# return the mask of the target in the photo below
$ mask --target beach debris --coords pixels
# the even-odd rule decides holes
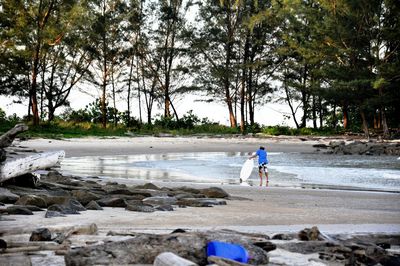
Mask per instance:
[[[5,181],[14,177],[21,176],[25,174],[30,173],[36,170],[50,168],[58,164],[65,156],[65,151],[55,151],[53,152],[46,152],[35,154],[33,155],[2,162],[0,165],[0,183]],[[27,177],[31,177],[28,174]]]
[[[58,151],[38,153],[32,155],[26,156],[22,154],[17,156],[17,158],[13,158],[8,156],[7,148],[11,146],[16,136],[20,133],[28,130],[28,126],[24,124],[17,124],[16,126],[0,136],[0,183],[2,183],[13,178],[19,177],[19,181],[24,180],[28,181],[28,185],[35,185],[38,180],[38,176],[32,173],[35,170],[51,168],[59,163],[65,156],[65,151]]]
[[[122,264],[152,264],[157,256],[164,252],[174,252],[176,255],[200,265],[207,265],[207,260],[206,247],[208,242],[217,241],[231,243],[237,243],[245,248],[250,256],[249,263],[258,265],[268,263],[268,257],[267,252],[252,243],[253,237],[233,231],[207,231],[203,232],[193,232],[162,234],[150,234],[136,233],[133,237],[126,240],[113,242],[97,245],[78,248],[68,251],[65,257],[66,265],[84,265],[107,264],[111,265]]]
[[[247,263],[249,256],[247,251],[244,247],[239,244],[233,243],[229,243],[217,241],[212,241],[207,243],[207,257],[213,256],[220,257],[240,262],[245,263]]]
[[[155,266],[197,266],[198,264],[183,258],[171,252],[163,252],[156,257],[153,264]]]

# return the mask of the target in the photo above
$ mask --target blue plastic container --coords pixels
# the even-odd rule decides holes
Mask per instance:
[[[248,253],[246,249],[240,245],[236,244],[227,243],[216,241],[212,241],[207,244],[207,256],[216,256],[225,258],[233,260],[244,263],[247,263],[249,258]]]

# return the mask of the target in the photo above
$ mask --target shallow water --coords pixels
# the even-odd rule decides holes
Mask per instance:
[[[90,176],[101,176],[125,178],[132,178],[144,180],[173,181],[204,183],[222,183],[239,184],[239,175],[242,164],[250,155],[243,153],[221,153],[176,153],[153,155],[105,156],[95,156],[67,158],[62,162],[61,171],[71,174]],[[365,189],[386,190],[400,192],[400,161],[396,157],[386,156],[331,155],[323,154],[281,153],[268,153],[270,165],[268,166],[271,186],[285,186],[294,187],[307,185],[346,186]],[[256,160],[255,167],[248,181],[249,185],[257,185],[259,181]]]

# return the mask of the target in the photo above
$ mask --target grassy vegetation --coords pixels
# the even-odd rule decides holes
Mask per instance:
[[[19,135],[30,138],[33,137],[56,138],[70,138],[94,136],[100,137],[113,136],[142,135],[159,135],[163,134],[180,135],[193,135],[198,134],[223,135],[240,134],[240,128],[233,128],[213,123],[196,124],[190,127],[176,127],[168,128],[158,125],[149,125],[145,124],[134,127],[127,127],[123,125],[119,125],[115,126],[110,124],[104,129],[100,123],[82,122],[69,122],[58,120],[59,121],[48,123],[43,123],[35,128],[28,123],[29,131]],[[261,127],[249,128],[246,133],[262,133],[268,135],[287,135],[291,136],[306,135],[333,135],[338,133],[328,129],[314,129],[308,128],[296,129],[283,126],[269,126],[265,127]],[[0,134],[5,132],[21,121],[6,121],[2,120],[0,124]]]
[[[29,131],[19,135],[26,137],[63,138],[68,138],[94,136],[100,137],[113,136],[140,135],[159,135],[163,134],[180,135],[193,135],[197,134],[222,135],[241,134],[240,129],[226,126],[204,119],[200,119],[190,111],[181,117],[178,121],[172,118],[167,118],[160,116],[155,118],[153,124],[143,124],[132,118],[129,123],[122,116],[118,120],[117,126],[113,123],[109,122],[106,128],[103,128],[101,124],[93,121],[99,121],[96,116],[85,110],[78,112],[68,116],[62,118],[58,118],[51,122],[43,122],[38,126],[34,127],[28,123]],[[262,133],[266,135],[287,135],[291,136],[306,135],[334,135],[339,133],[329,128],[318,129],[308,128],[297,129],[284,126],[264,126],[256,125],[246,127],[245,134],[250,133]],[[0,135],[19,123],[24,121],[15,115],[6,117],[5,112],[0,109]]]

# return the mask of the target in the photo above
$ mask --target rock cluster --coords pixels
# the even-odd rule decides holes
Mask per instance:
[[[319,151],[323,151],[329,154],[338,154],[351,155],[355,154],[362,155],[385,155],[400,156],[400,143],[381,142],[371,141],[367,142],[359,141],[355,141],[348,143],[344,141],[331,141],[328,145],[324,144],[317,144],[313,146]]]
[[[297,234],[287,235],[282,238],[289,240],[278,240],[274,235],[271,239],[268,235],[243,233],[229,230],[194,232],[176,231],[169,234],[160,235],[132,233],[132,238],[122,241],[111,242],[99,245],[83,247],[68,251],[65,256],[66,265],[95,265],[102,264],[111,265],[140,264],[169,265],[157,262],[161,253],[172,253],[183,259],[185,263],[180,265],[223,265],[308,265],[315,261],[321,265],[400,265],[400,257],[399,253],[389,251],[391,245],[398,245],[400,241],[400,236],[368,236],[346,237],[338,236],[334,238],[322,235],[316,227],[303,229]],[[207,257],[205,250],[208,242],[215,241],[240,244],[248,251],[249,259],[248,264],[240,263],[221,258]],[[307,255],[314,254],[313,259],[306,259],[305,264],[298,259],[293,261],[294,254],[307,258]],[[276,260],[276,254],[286,254],[290,254],[291,258],[282,256]],[[283,237],[281,233],[279,238]]]
[[[4,214],[17,214],[28,215],[33,214],[32,212],[47,209],[45,216],[47,218],[72,214],[77,214],[88,209],[93,210],[102,210],[103,207],[114,207],[125,208],[126,210],[140,212],[173,211],[175,207],[211,207],[215,205],[226,205],[226,200],[230,195],[220,188],[216,187],[212,187],[203,189],[196,189],[187,187],[169,188],[160,188],[150,183],[139,186],[129,186],[113,182],[109,182],[104,185],[93,180],[76,177],[69,177],[63,176],[55,171],[51,171],[38,182],[30,185],[35,187],[27,187],[25,183],[21,183],[23,186],[13,180],[3,183],[3,188],[0,188],[0,204],[11,203],[15,205],[0,209],[0,212]]]
[[[62,263],[56,263],[51,265],[156,265],[267,265],[308,265],[314,263],[333,265],[400,265],[400,252],[391,251],[392,247],[400,245],[400,235],[374,235],[361,237],[337,236],[327,236],[321,233],[317,227],[307,228],[295,234],[277,234],[270,237],[266,234],[246,233],[228,230],[208,231],[187,231],[180,229],[175,230],[169,234],[149,234],[121,231],[111,231],[106,234],[109,238],[123,236],[119,239],[95,242],[73,247],[69,237],[77,234],[86,236],[99,234],[96,224],[67,227],[59,231],[46,228],[38,228],[31,233],[28,243],[7,242],[0,238],[0,265],[7,265],[11,261],[16,263],[20,261],[22,265],[29,265],[32,256],[41,251],[54,251],[53,257],[62,257]],[[28,215],[47,208],[46,217],[62,216],[79,213],[87,209],[100,210],[104,207],[118,207],[141,212],[172,211],[178,207],[208,207],[222,204],[226,204],[226,200],[232,198],[224,190],[214,187],[203,189],[196,189],[187,187],[169,188],[160,188],[151,183],[139,186],[128,186],[112,182],[103,185],[92,178],[67,177],[53,171],[32,186],[21,186],[14,182],[4,183],[0,191],[0,202],[8,205],[0,209],[3,214],[21,214]],[[248,264],[241,263],[224,258],[211,256],[207,258],[206,247],[209,241],[218,241],[242,245],[250,253]],[[180,264],[171,264],[172,261]]]

